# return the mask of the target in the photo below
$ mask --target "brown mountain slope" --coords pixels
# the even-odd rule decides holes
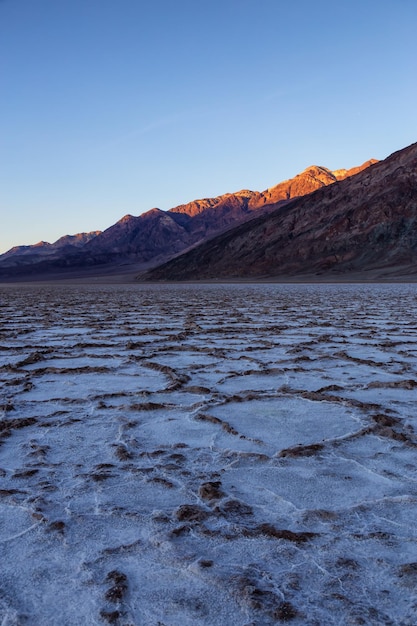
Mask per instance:
[[[402,266],[405,272],[417,271],[417,144],[414,144],[352,176],[285,204],[276,204],[274,210],[206,242],[175,259],[149,272],[146,280],[183,280],[269,277],[326,272],[365,272],[377,268],[381,270]]]

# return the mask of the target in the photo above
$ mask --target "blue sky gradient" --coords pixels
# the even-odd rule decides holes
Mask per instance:
[[[0,0],[0,215],[0,254],[14,245],[35,243],[41,239],[53,242],[62,235],[107,228],[129,212],[135,216],[153,207],[168,209],[191,200],[246,188],[263,190],[317,163],[333,169],[353,167],[370,158],[382,159],[417,140],[417,2],[413,0],[353,0],[344,3],[325,0],[282,2],[278,0],[191,0]]]

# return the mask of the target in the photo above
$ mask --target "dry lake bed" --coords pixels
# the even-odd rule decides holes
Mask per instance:
[[[288,622],[295,625],[382,625],[415,626],[417,619],[417,285],[220,285],[0,286],[0,626],[72,626],[114,624],[120,626],[264,626]]]

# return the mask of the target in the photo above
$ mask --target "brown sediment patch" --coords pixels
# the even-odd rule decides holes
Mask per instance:
[[[24,378],[17,378],[10,380],[2,381],[5,386],[15,387],[21,385],[22,385],[27,382],[27,378],[26,377]]]
[[[30,373],[34,376],[42,376],[46,374],[68,375],[85,374],[91,374],[110,373],[114,370],[106,366],[86,366],[70,368],[69,367],[63,368],[48,366],[50,367],[41,368],[34,370]]]
[[[30,448],[30,452],[28,452],[28,456],[33,457],[37,457],[41,459],[44,459],[50,449],[50,446],[46,445],[40,445],[36,442],[30,442],[29,444]]]
[[[128,406],[129,410],[134,411],[150,411],[169,408],[168,404],[157,403],[153,402],[145,402],[141,403],[135,403]]]
[[[253,515],[253,511],[252,507],[245,503],[235,498],[230,498],[219,502],[214,511],[223,515],[227,518],[229,517],[236,518],[245,517]]]
[[[183,373],[179,373],[174,369],[166,365],[163,365],[156,362],[150,361],[143,361],[142,365],[147,368],[155,370],[163,373],[170,379],[171,383],[167,389],[167,391],[174,391],[184,387],[184,385],[192,379],[188,375]]]
[[[166,512],[160,511],[154,511],[152,514],[152,521],[159,523],[169,523],[171,520],[170,516],[165,513]]]
[[[20,490],[16,489],[0,489],[0,497],[5,497],[13,495],[22,494],[27,494],[27,492],[25,491]]]
[[[102,410],[113,408],[115,408],[105,403],[104,400],[100,399],[97,403],[97,409]],[[97,400],[97,396],[93,399]]]
[[[137,456],[142,457],[151,457],[151,458],[163,456],[165,453],[166,455],[166,451],[161,449],[156,449],[158,450],[148,451],[144,451],[138,454],[140,455]]]
[[[349,355],[344,351],[341,351],[334,353],[333,357],[344,359],[358,364],[365,365],[373,367],[382,368],[386,367],[386,362],[377,362],[371,359],[363,359]]]
[[[61,409],[62,410],[59,410],[55,411],[48,416],[47,415],[48,419],[49,419],[53,417],[56,417],[68,415],[70,414],[70,411]],[[57,422],[52,425],[60,424]],[[62,400],[65,401],[67,401],[67,399]],[[68,402],[70,402],[69,399]]]
[[[322,334],[324,335],[320,335],[314,338],[310,343],[314,344],[319,343],[327,343],[335,341],[335,337],[329,334]]]
[[[265,399],[265,394],[260,393],[252,391],[247,392],[242,394],[234,394],[225,398],[221,404],[228,404],[233,402],[238,403],[256,400],[261,399]],[[258,374],[262,374],[262,372],[257,372]],[[276,396],[271,396],[274,397]]]
[[[54,492],[58,491],[58,487],[54,484],[48,481],[44,480],[45,481],[40,481],[38,484],[39,488],[44,492]]]
[[[121,461],[125,461],[130,460],[133,458],[133,454],[127,449],[127,447],[121,444],[118,444],[115,449],[114,453],[117,458]]]
[[[124,397],[128,397],[133,395],[133,392],[120,391],[118,392],[112,392],[102,393],[93,397],[94,400],[105,399],[117,398]]]
[[[255,533],[259,533],[276,539],[281,539],[299,544],[300,543],[304,543],[312,539],[317,536],[317,533],[309,532],[305,531],[299,532],[295,532],[285,529],[278,529],[270,523],[264,523],[259,525],[254,529]]]
[[[305,399],[315,401],[324,401],[338,403],[345,403],[346,401],[344,397],[329,394],[318,391],[302,391],[301,396]]]
[[[188,534],[191,530],[191,526],[187,524],[185,524],[175,528],[170,532],[170,536],[175,538],[176,537],[183,536],[181,535]]]
[[[353,533],[352,536],[353,538],[361,541],[365,540],[374,539],[381,541],[388,542],[392,541],[393,537],[390,533],[383,531],[375,531],[367,533],[360,534],[362,533]]]
[[[313,456],[317,454],[324,449],[324,444],[310,444],[308,445],[300,445],[290,448],[284,449],[279,452],[278,457],[284,458],[289,457],[293,458],[307,456]]]
[[[336,384],[330,384],[332,385],[325,386],[317,390],[316,393],[323,394],[321,393],[326,393],[332,391],[341,391],[345,390],[340,386]]]
[[[188,375],[184,374],[178,374],[180,375],[176,375],[172,381],[172,383],[168,386],[167,391],[173,392],[183,388],[185,384],[189,382],[190,381],[190,377]]]
[[[404,586],[414,590],[417,586],[417,562],[408,562],[410,563],[405,563],[400,566],[397,571],[397,575],[400,580],[400,583]]]
[[[0,407],[0,411],[6,412],[4,413],[10,412],[15,410],[15,408],[12,402],[11,401],[7,401],[7,402],[1,405]]]
[[[118,621],[122,616],[122,614],[117,610],[113,611],[109,611],[101,610],[100,615],[104,620],[110,624],[116,624]]]
[[[364,428],[343,438],[345,440],[351,439],[352,440],[365,435],[374,435],[400,442],[412,447],[417,447],[417,442],[413,440],[411,435],[402,431],[394,430],[394,426],[400,427],[402,421],[397,418],[378,413],[372,416],[375,424]],[[414,432],[411,427],[407,425],[407,429],[412,433]],[[335,441],[332,445],[339,445],[339,441]]]
[[[401,420],[398,418],[384,414],[378,413],[379,414],[372,415],[372,420],[377,424],[380,426],[385,427],[390,427],[397,426],[401,424]]]
[[[215,424],[220,426],[224,430],[230,434],[244,438],[246,438],[242,435],[232,427],[229,423],[214,416],[208,414],[198,413],[195,417],[196,420],[203,421]]]
[[[413,441],[409,435],[403,432],[399,432],[388,426],[381,426],[377,424],[372,428],[372,432],[378,436],[394,440],[395,441],[401,442],[413,447],[417,446],[417,444]]]
[[[298,395],[305,399],[313,401],[323,401],[342,404],[349,407],[357,408],[364,411],[381,411],[383,407],[379,404],[371,402],[364,402],[354,398],[341,396],[325,393],[321,390],[317,391],[309,391],[291,388],[285,385],[280,387],[278,392],[287,395]],[[384,409],[387,411],[390,409]]]
[[[417,381],[413,379],[408,379],[404,380],[384,382],[374,381],[370,383],[366,386],[366,389],[382,388],[393,389],[413,390],[417,388]]]
[[[106,583],[113,583],[111,587],[106,591],[105,596],[106,600],[113,603],[117,603],[122,601],[126,594],[128,589],[128,581],[127,576],[123,573],[117,570],[113,570],[107,574],[106,579]]]
[[[58,520],[53,522],[48,525],[48,530],[50,531],[54,531],[63,534],[66,526],[64,521],[60,520]]]
[[[114,475],[109,472],[104,471],[100,472],[94,472],[87,475],[95,482],[101,482],[113,477],[113,476]]]
[[[112,350],[114,349],[114,346],[111,344],[99,342],[96,343],[92,342],[79,342],[79,343],[74,344],[73,349],[77,348],[78,349],[91,349],[104,348],[108,348]]]
[[[168,458],[176,462],[177,463],[182,463],[186,461],[187,460],[185,456],[183,454],[179,453],[173,453],[169,455]]]
[[[265,609],[267,604],[274,604],[278,601],[278,597],[271,591],[260,588],[258,581],[255,581],[249,578],[243,576],[236,579],[236,592],[239,599],[244,601],[249,607],[256,610]]]
[[[20,373],[20,374],[23,373],[19,371],[19,367],[18,369],[15,365],[10,364],[7,364],[0,366],[0,372],[7,372]]]
[[[174,484],[170,481],[162,477],[157,476],[149,479],[148,482],[159,484],[165,487],[169,488],[173,488]]]
[[[31,354],[20,362],[16,363],[16,367],[20,368],[25,366],[34,364],[39,362],[45,360],[46,356],[52,353],[54,349],[50,348],[42,351],[36,351]]]
[[[409,562],[411,563],[407,563],[400,566],[399,571],[400,575],[406,575],[411,574],[416,576],[417,579],[417,562]]]
[[[215,501],[221,499],[225,495],[221,488],[221,481],[207,481],[209,482],[202,483],[199,488],[198,493],[200,498],[204,500],[211,501]]]
[[[233,594],[239,602],[244,604],[255,611],[259,611],[273,618],[274,621],[289,621],[300,616],[296,608],[288,601],[283,601],[272,589],[267,588],[268,584],[264,581],[260,575],[255,576],[245,575],[233,577],[231,581],[233,590]]]
[[[348,441],[352,441],[359,438],[364,436],[369,435],[375,434],[375,426],[367,426],[359,430],[337,439],[328,442],[329,445],[336,447],[340,446],[342,442]]]
[[[111,463],[101,463],[95,466],[96,471],[97,470],[108,469],[116,467]]]
[[[357,561],[353,559],[344,557],[339,557],[336,562],[335,565],[338,567],[346,569],[354,570],[359,568],[359,565]]]
[[[188,393],[208,395],[212,393],[212,390],[206,387],[202,386],[188,386],[183,388],[183,391]]]
[[[299,613],[297,609],[288,601],[282,601],[272,612],[272,617],[280,621],[289,621],[298,617]]]
[[[12,478],[26,478],[31,477],[38,473],[40,469],[34,468],[29,468],[27,469],[18,470],[13,474]]]
[[[140,422],[133,420],[128,420],[130,421],[123,422],[123,429],[130,429],[135,428],[138,424]]]
[[[163,464],[157,464],[159,465],[155,466],[156,468],[168,471],[176,471],[180,469],[180,465],[173,463],[167,463]]]
[[[210,513],[200,506],[193,504],[186,504],[179,506],[174,513],[175,516],[178,521],[199,522],[204,520],[209,517]]]

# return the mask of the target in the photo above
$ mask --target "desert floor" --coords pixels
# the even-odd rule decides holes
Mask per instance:
[[[414,626],[417,622],[417,284],[358,284],[80,285],[58,284],[0,285],[0,623],[4,626],[65,626],[102,624],[160,626],[265,626],[282,622],[313,626],[349,624]]]

